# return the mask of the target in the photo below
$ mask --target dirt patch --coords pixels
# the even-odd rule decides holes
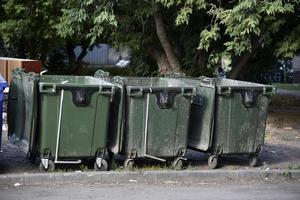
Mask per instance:
[[[31,173],[38,172],[38,166],[30,162],[29,161],[26,157],[26,153],[22,151],[22,149],[15,145],[11,143],[7,140],[7,131],[3,131],[2,141],[3,143],[2,147],[3,151],[0,155],[0,174],[15,173],[22,173],[26,172],[27,173]]]

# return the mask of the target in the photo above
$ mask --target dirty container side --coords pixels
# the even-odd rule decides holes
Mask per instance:
[[[145,96],[133,97],[127,96],[125,100],[126,101],[125,110],[126,108],[125,121],[125,131],[124,136],[125,138],[122,152],[128,157],[143,157],[144,155],[144,146],[143,146],[145,138],[144,137],[145,126],[146,116],[146,100],[145,102],[146,97]]]
[[[123,134],[125,123],[124,124],[125,116],[125,110],[124,93],[123,86],[119,84],[118,85],[115,90],[115,93],[112,100],[111,105],[109,117],[109,129],[107,145],[108,150],[113,153],[116,154],[120,153],[122,150],[123,143],[124,137],[123,139]]]
[[[124,152],[127,157],[147,157],[165,162],[165,158],[173,157],[178,155],[181,156],[185,153],[187,134],[187,132],[183,133],[184,125],[187,130],[188,124],[190,98],[195,89],[196,88],[174,79],[158,78],[151,78],[146,78],[140,86],[141,79],[131,79],[126,87],[127,100],[126,105],[126,124]],[[183,113],[178,113],[181,108],[181,102],[184,98],[189,99],[186,108],[188,114]],[[178,121],[181,114],[187,119],[183,120],[181,125]],[[177,133],[179,138],[184,138],[183,141],[184,145],[177,140]]]
[[[215,95],[215,84],[213,79],[205,77],[194,78],[192,77],[181,77],[182,80],[195,86],[197,86],[197,92],[192,101],[190,116],[189,122],[188,145],[189,148],[192,148],[197,150],[206,151],[211,147],[213,134],[214,120]]]
[[[100,82],[91,77],[60,77],[59,81],[57,77],[53,77],[53,83],[50,77],[44,77],[43,80],[47,80],[47,82],[40,83],[41,97],[41,104],[40,153],[43,154],[45,150],[47,154],[51,154],[51,158],[56,155],[61,158],[74,157],[93,157],[98,153],[106,148],[106,143],[108,120],[109,104],[112,93],[113,92],[112,85],[106,86],[100,85],[104,82]],[[61,81],[60,79],[68,80],[70,82]]]
[[[174,98],[174,104],[170,107],[166,109],[161,109],[157,104],[157,96],[151,93],[149,103],[149,110],[148,127],[147,134],[148,136],[146,149],[148,154],[154,156],[158,157],[162,156],[167,157],[171,157],[175,156],[174,151],[175,146],[176,136],[177,132],[178,114],[180,107],[180,96],[176,95]],[[185,113],[180,113],[183,114]]]
[[[22,84],[24,95],[24,101],[25,111],[24,116],[25,116],[24,120],[23,139],[24,146],[23,148],[24,152],[28,153],[29,157],[31,153],[33,150],[34,146],[35,134],[37,121],[37,103],[38,105],[37,98],[37,82],[38,76],[33,73],[26,73],[22,72],[21,74],[22,80]]]
[[[43,156],[50,155],[54,156],[55,152],[56,137],[57,131],[55,127],[57,128],[57,123],[58,115],[59,111],[60,99],[58,94],[52,94],[39,92],[39,120],[37,140],[38,140],[37,148],[37,152],[38,156],[41,155]]]
[[[262,148],[264,135],[265,130],[261,130],[265,127],[266,116],[268,101],[268,97],[274,88],[271,87],[250,83],[238,81],[237,83],[230,80],[229,85],[217,85],[215,121],[215,126],[213,148],[213,152],[217,154],[221,153],[224,154],[242,154],[257,153]],[[240,83],[241,87],[236,86]]]
[[[107,139],[109,124],[110,102],[111,104],[111,95],[107,95],[99,94],[97,99],[95,112],[94,127],[93,135],[92,140],[92,146],[90,154],[91,156],[95,155],[96,156],[103,156],[106,151],[107,145]]]
[[[170,157],[183,156],[186,150],[187,133],[189,113],[190,109],[190,103],[191,101],[189,97],[185,97],[180,94],[174,94],[174,102],[172,106],[166,109],[160,108],[157,103],[157,95],[150,95],[150,99],[149,114],[148,124],[147,153],[156,157]]]
[[[89,104],[83,107],[80,107],[74,104],[73,100],[73,96],[72,91],[65,90],[63,96],[64,94],[64,100],[62,106],[61,126],[60,133],[59,151],[58,154],[61,157],[79,157],[90,156],[94,125],[96,112],[97,98],[98,95],[93,90],[93,94],[88,94],[92,96],[90,96],[90,100]],[[59,97],[62,98],[62,90],[59,89],[60,93]],[[57,125],[54,130],[56,133],[59,125]],[[81,91],[76,89],[73,91]]]
[[[178,114],[177,112],[178,117],[176,131],[176,138],[174,146],[174,155],[179,156],[185,156],[187,147],[188,134],[189,122],[191,106],[191,97],[181,97],[179,103],[178,110]]]
[[[8,125],[8,137],[11,142],[16,144],[18,145],[22,145],[23,133],[24,126],[25,120],[25,115],[24,94],[22,82],[22,75],[21,77],[22,70],[18,69],[17,69],[13,71],[13,72],[8,98],[8,106],[7,110],[8,116],[7,115]]]

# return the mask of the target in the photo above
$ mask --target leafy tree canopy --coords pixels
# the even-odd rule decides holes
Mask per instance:
[[[15,54],[45,59],[52,50],[59,47],[64,47],[71,66],[78,67],[88,48],[100,43],[108,43],[118,46],[125,44],[133,47],[135,64],[150,72],[154,69],[148,66],[155,62],[160,73],[167,73],[171,71],[184,71],[193,75],[197,75],[205,73],[212,73],[216,67],[222,66],[222,59],[228,59],[232,68],[230,77],[238,78],[250,67],[253,60],[258,63],[266,54],[273,59],[280,58],[293,58],[300,50],[300,17],[299,10],[300,0],[236,0],[230,1],[212,0],[208,1],[202,0],[103,0],[87,0],[83,1],[73,0],[49,0],[37,1],[23,0],[19,1],[13,0],[6,0],[2,2],[3,14],[0,15],[0,36],[6,47],[10,48]],[[81,45],[83,50],[80,56],[76,58],[73,51],[74,45]]]

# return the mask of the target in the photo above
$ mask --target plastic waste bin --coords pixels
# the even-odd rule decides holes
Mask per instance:
[[[25,114],[24,95],[22,81],[21,75],[23,71],[19,68],[18,68],[14,70],[13,69],[10,85],[8,97],[7,117],[8,129],[8,137],[11,142],[20,146],[21,146],[22,142],[24,125],[25,119]]]
[[[145,77],[114,77],[113,80],[116,85],[116,93],[112,102],[109,133],[108,140],[108,148],[111,152],[120,154],[125,156],[124,167],[132,169],[134,163],[134,159],[139,158],[148,158],[164,162],[170,161],[175,168],[181,168],[183,159],[185,159],[188,125],[191,101],[191,97],[194,95],[196,87],[186,84],[183,81],[171,78]]]
[[[79,164],[88,159],[95,159],[94,166],[96,170],[107,170],[108,165],[105,159],[110,104],[114,91],[114,86],[106,81],[86,76],[69,76],[43,75],[33,78],[31,74],[21,73],[22,90],[24,99],[22,109],[24,110],[22,126],[24,130],[17,139],[28,142],[28,155],[33,158],[40,158],[40,165],[39,167],[41,171],[50,171],[54,170],[55,164]],[[32,81],[33,87],[26,86],[28,81]],[[15,105],[20,104],[16,100]],[[17,134],[11,133],[11,137]],[[9,92],[15,93],[14,89]],[[13,103],[8,104],[13,106]]]
[[[192,104],[188,140],[188,147],[197,150],[210,154],[208,165],[212,168],[216,168],[218,164],[218,159],[221,155],[244,154],[249,155],[249,163],[251,167],[257,165],[257,157],[263,146],[264,142],[265,131],[267,115],[267,110],[270,96],[275,93],[275,88],[272,86],[220,78],[214,79],[203,77],[198,78],[182,77],[185,82],[198,86],[198,90],[195,98],[201,101],[194,100]]]
[[[0,152],[2,152],[2,133],[3,117],[3,104],[4,96],[3,92],[6,87],[7,87],[7,83],[4,79],[0,73],[0,115],[1,113],[0,124],[1,128],[0,133]]]
[[[25,73],[23,69],[18,68],[12,72],[13,75],[11,80],[10,89],[8,97],[8,109],[7,113],[8,125],[8,137],[11,142],[20,147],[25,151],[30,159],[34,143],[34,139],[37,119],[37,86],[38,76],[34,73]]]

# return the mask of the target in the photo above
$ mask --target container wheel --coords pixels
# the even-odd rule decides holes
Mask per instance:
[[[129,170],[133,170],[134,168],[134,160],[132,159],[126,159],[124,162],[124,168]]]
[[[46,168],[42,162],[40,162],[39,167],[39,171],[42,172],[53,172],[55,169],[55,165],[53,161],[52,160],[48,160],[48,167]]]
[[[249,166],[253,167],[257,166],[258,160],[258,159],[257,155],[250,154],[249,157],[249,161],[248,159],[249,165]]]
[[[172,163],[172,168],[176,170],[181,170],[183,166],[183,160],[180,156],[179,158],[176,158]]]
[[[94,169],[97,171],[107,171],[108,169],[108,165],[107,161],[103,158],[97,158],[94,164]]]
[[[214,155],[210,156],[208,160],[208,164],[209,168],[214,169],[217,167],[218,163],[218,156]]]

